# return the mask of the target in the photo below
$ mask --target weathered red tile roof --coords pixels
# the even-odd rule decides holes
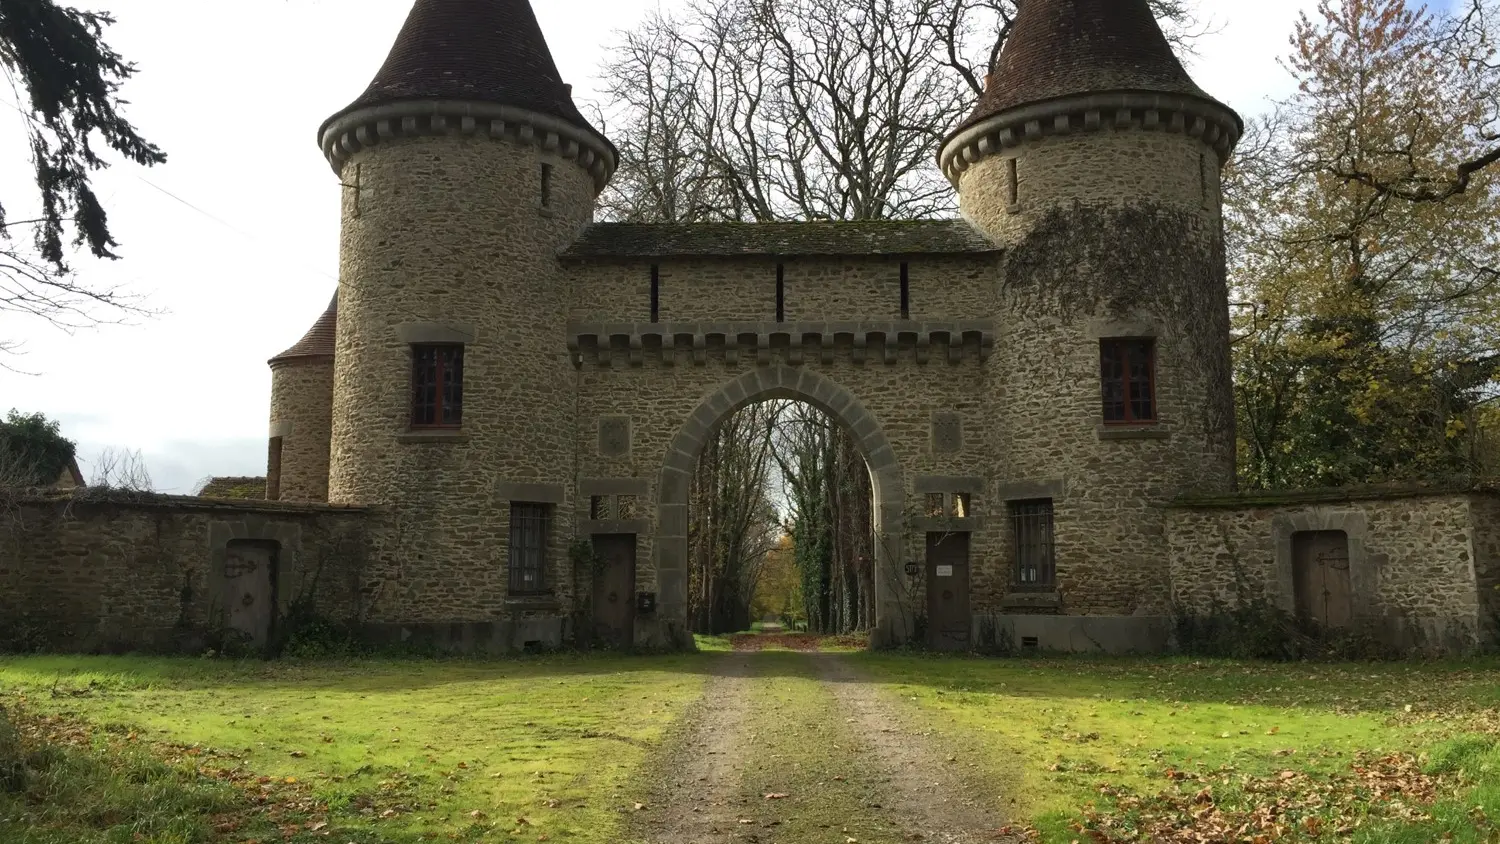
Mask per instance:
[[[337,319],[337,294],[335,294],[328,307],[304,336],[293,346],[270,360],[271,364],[299,358],[310,358],[333,357],[335,350]]]
[[[1014,107],[1080,94],[1125,91],[1180,94],[1217,102],[1196,85],[1175,55],[1146,0],[1028,0],[1023,5],[976,109],[953,134]]]
[[[529,0],[417,0],[384,63],[365,93],[323,125],[353,110],[401,101],[443,99],[485,102],[513,106],[560,118],[598,134],[573,103],[570,87],[563,82]]]

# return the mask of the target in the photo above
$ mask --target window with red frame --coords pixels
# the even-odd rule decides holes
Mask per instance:
[[[1152,422],[1156,421],[1156,407],[1154,391],[1154,339],[1106,339],[1101,341],[1101,374],[1104,421],[1108,424],[1122,424]]]
[[[464,347],[460,345],[414,345],[413,350],[413,392],[411,425],[420,428],[445,427],[458,427],[462,424],[463,372],[463,359]]]

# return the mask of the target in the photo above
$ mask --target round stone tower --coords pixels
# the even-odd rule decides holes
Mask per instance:
[[[298,343],[270,360],[272,379],[267,494],[268,499],[294,502],[326,502],[328,497],[329,460],[332,417],[335,342],[338,298],[336,293],[327,309]]]
[[[1223,491],[1233,487],[1235,452],[1227,295],[1220,200],[1220,172],[1243,129],[1237,114],[1199,89],[1175,56],[1145,0],[1027,0],[973,115],[948,136],[939,154],[942,171],[959,189],[962,213],[1007,248],[997,302],[997,349],[987,364],[992,406],[991,446],[1011,508],[1037,507],[1050,497],[1055,529],[1055,597],[1066,614],[1160,616],[1170,593],[1162,505],[1185,491]]]
[[[571,505],[560,492],[573,480],[574,378],[565,343],[568,288],[555,255],[592,220],[595,200],[617,166],[617,151],[578,111],[563,83],[528,0],[417,0],[384,64],[365,93],[322,125],[319,143],[342,184],[341,287],[334,385],[330,501],[388,505],[395,515],[400,546],[382,556],[397,564],[380,585],[379,620],[404,622],[494,621],[520,615],[514,597],[522,593],[545,605],[547,590],[566,587],[551,571],[534,580],[506,583],[511,504],[535,505],[548,563],[560,572],[567,556],[558,526],[571,524]]]

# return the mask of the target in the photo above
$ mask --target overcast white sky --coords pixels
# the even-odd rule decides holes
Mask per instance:
[[[85,475],[101,448],[142,449],[159,490],[186,494],[207,475],[263,475],[270,381],[266,360],[298,340],[325,306],[336,284],[339,191],[314,141],[317,125],[360,93],[381,63],[411,4],[409,0],[260,0],[232,3],[197,0],[91,0],[80,5],[112,12],[120,21],[108,34],[112,45],[140,65],[140,74],[125,88],[129,118],[170,156],[167,165],[149,170],[120,163],[98,179],[124,260],[104,263],[80,255],[74,263],[81,279],[89,284],[127,286],[165,314],[130,326],[110,326],[69,334],[0,311],[0,338],[21,340],[24,354],[6,361],[33,374],[0,373],[0,413],[11,407],[60,419],[66,435],[78,442]],[[1218,28],[1187,61],[1199,85],[1248,116],[1263,110],[1268,96],[1284,96],[1291,85],[1278,64],[1298,10],[1314,8],[1315,0],[1200,0],[1200,12]],[[559,66],[580,100],[593,98],[602,48],[654,7],[673,8],[679,0],[532,0]],[[9,105],[0,104],[0,190],[12,220],[26,219],[34,204],[22,119]],[[13,102],[11,91],[0,87],[0,101]]]

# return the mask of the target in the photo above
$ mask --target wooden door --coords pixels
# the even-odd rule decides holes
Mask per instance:
[[[966,533],[929,533],[927,541],[927,570],[928,646],[936,650],[963,651],[969,648],[971,625],[969,585],[969,566],[970,534]]]
[[[275,613],[275,572],[279,547],[276,542],[238,541],[229,542],[225,561],[223,598],[227,613],[227,629],[241,633],[248,643],[260,648],[267,645]]]
[[[593,548],[599,563],[594,573],[592,599],[592,616],[595,640],[604,646],[627,647],[632,646],[635,618],[636,546],[636,536],[632,534],[603,534],[593,536]]]
[[[1352,608],[1348,542],[1346,533],[1342,531],[1314,531],[1293,534],[1293,562],[1296,605],[1298,613],[1326,628],[1346,628],[1352,620]]]

